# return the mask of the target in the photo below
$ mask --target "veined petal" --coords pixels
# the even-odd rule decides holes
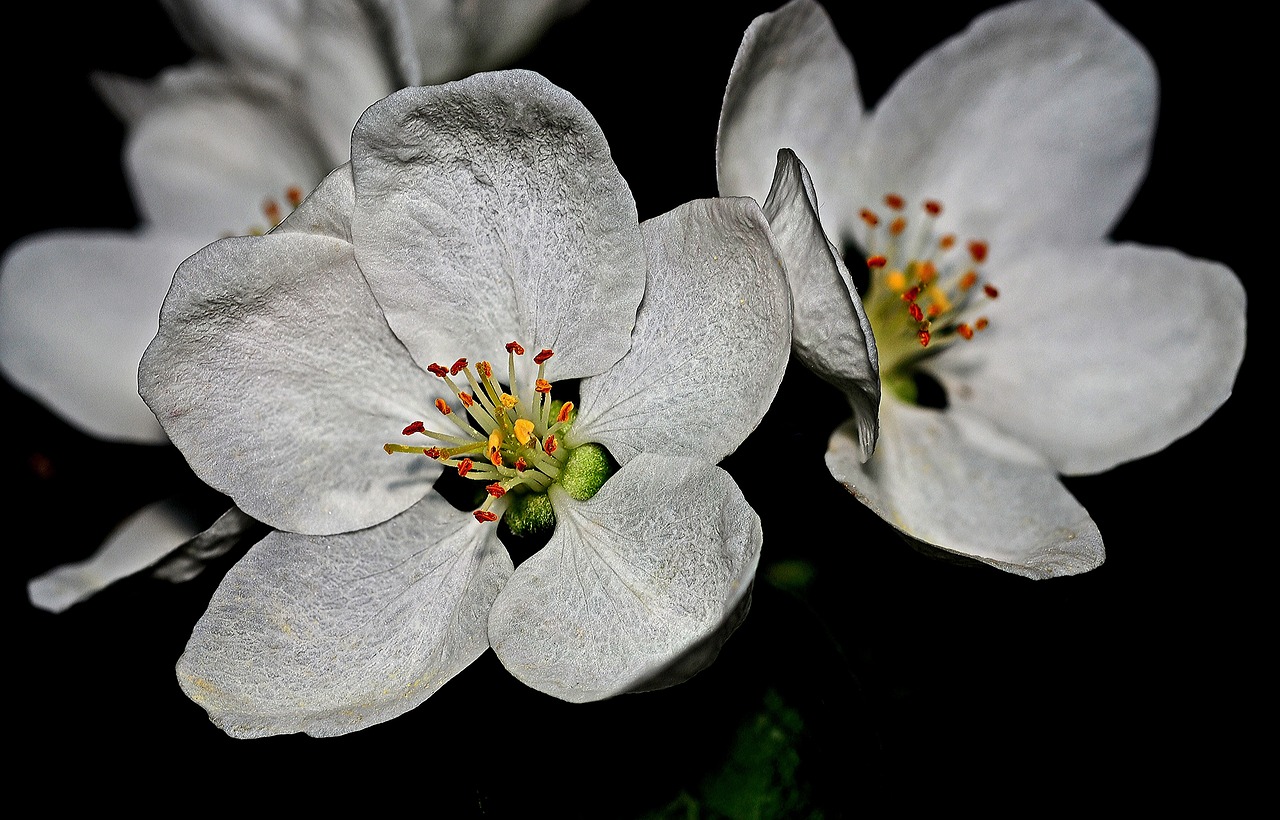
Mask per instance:
[[[356,127],[352,148],[357,197],[352,223],[358,260],[393,328],[421,363],[458,356],[486,357],[514,338],[531,350],[555,349],[555,379],[572,379],[603,372],[627,351],[645,277],[644,251],[634,200],[613,162],[600,129],[578,100],[531,71],[511,71],[477,75],[441,86],[406,89],[369,108]]]
[[[1157,83],[1154,65],[1142,47],[1095,5],[1085,0],[1032,0],[1003,6],[977,17],[967,30],[927,54],[902,76],[877,107],[863,135],[857,180],[865,205],[873,205],[888,191],[916,200],[941,199],[959,232],[989,240],[1001,262],[1027,242],[1038,245],[1104,237],[1127,205],[1146,171],[1156,119]],[[826,178],[811,164],[819,191],[827,190]]]
[[[842,216],[857,212],[849,181],[851,162],[864,116],[853,60],[836,33],[825,10],[813,0],[793,0],[774,12],[761,15],[750,23],[732,66],[720,117],[717,144],[717,169],[720,195],[748,195],[762,202],[768,191],[778,149],[789,148],[804,159],[820,182],[829,235],[837,236]]]
[[[484,627],[489,607],[513,568],[509,557],[492,528],[481,525],[433,493],[401,515],[375,527],[336,536],[312,537],[276,532],[264,537],[226,576],[197,625],[176,670],[184,693],[207,710],[213,722],[233,737],[252,737],[299,732],[317,736],[341,735],[391,719],[417,706],[484,652],[488,645]]]
[[[108,537],[97,551],[85,561],[60,565],[28,582],[28,595],[32,604],[38,608],[57,613],[90,597],[100,590],[153,564],[172,552],[200,531],[191,510],[173,500],[168,499],[147,505],[124,520]]]
[[[774,181],[763,209],[784,259],[792,300],[792,343],[796,356],[817,375],[842,390],[848,399],[858,428],[863,461],[872,455],[878,434],[878,411],[881,392],[877,349],[868,318],[841,255],[824,233],[819,220],[817,199],[808,171],[792,151],[783,148],[779,152]]]
[[[608,372],[581,381],[581,410],[570,434],[570,443],[594,441],[604,444],[621,464],[642,452],[683,453],[715,463],[733,451],[758,424],[777,392],[790,353],[790,301],[779,252],[757,203],[744,197],[692,201],[643,224],[650,277],[627,355]]]
[[[210,64],[194,63],[162,72],[146,93],[132,82],[116,96],[127,96],[141,112],[127,136],[125,151],[126,172],[141,215],[146,222],[204,237],[205,243],[224,236],[269,230],[272,225],[263,203],[273,198],[287,214],[286,192],[291,186],[307,192],[336,164],[327,158],[289,85],[267,77],[239,75]],[[112,78],[100,75],[96,82],[104,95],[111,95]]]
[[[81,430],[103,439],[156,444],[167,442],[165,434],[137,392],[137,365],[155,332],[161,303],[179,263],[203,244],[203,239],[161,231],[135,232],[59,230],[26,237],[6,251],[0,276],[0,366],[8,378]]]
[[[881,433],[876,453],[863,465],[856,429],[848,422],[831,436],[825,462],[834,477],[875,513],[909,537],[1019,575],[1038,579],[1083,573],[1101,564],[1105,558],[1101,535],[1085,509],[1061,486],[1052,467],[1025,459],[996,456],[989,444],[970,440],[965,429],[946,413],[910,406],[886,396],[881,408]]]
[[[1001,269],[999,299],[988,307],[992,325],[970,344],[957,344],[933,361],[931,371],[947,389],[948,413],[982,419],[1043,454],[1061,474],[1094,473],[1159,450],[1201,425],[1229,397],[1245,351],[1246,297],[1238,277],[1221,263],[1190,258],[1178,251],[1130,245],[1097,245],[1075,249],[1047,248],[1021,255]]]
[[[420,371],[386,324],[356,264],[350,243],[326,233],[305,232],[307,225],[322,231],[353,194],[346,167],[336,171],[293,213],[289,228],[260,237],[239,237],[219,241],[195,254],[179,268],[160,316],[160,331],[143,356],[139,377],[140,392],[197,474],[253,517],[278,528],[314,534],[331,534],[376,524],[408,508],[428,491],[440,468],[432,459],[388,456],[383,447],[410,419],[421,418],[441,391],[440,382]]]
[[[519,567],[495,602],[489,621],[489,637],[497,656],[512,674],[531,687],[571,702],[585,702],[679,683],[709,665],[730,632],[744,617],[762,543],[761,523],[730,476],[719,468],[688,459],[643,454],[625,466],[588,502],[576,502],[558,488],[552,490],[558,524],[549,544]]]

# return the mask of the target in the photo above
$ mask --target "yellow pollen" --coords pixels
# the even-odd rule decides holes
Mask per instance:
[[[529,443],[534,426],[533,422],[527,419],[520,418],[514,423],[514,431],[517,439],[521,445],[526,445]]]
[[[494,430],[490,435],[488,439],[488,450],[490,454],[500,449],[504,438],[501,430]]]
[[[500,397],[501,402],[504,408],[509,410],[514,408],[517,405],[518,401],[514,396],[503,392]]]
[[[906,290],[907,285],[906,278],[902,271],[898,270],[893,270],[888,273],[885,280],[886,285],[895,293],[900,293]]]
[[[944,312],[950,310],[952,305],[950,300],[943,289],[936,286],[931,286],[926,290],[925,294],[932,304],[937,307],[939,312]]]

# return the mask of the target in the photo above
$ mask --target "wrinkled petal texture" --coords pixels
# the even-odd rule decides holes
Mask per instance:
[[[279,532],[268,535],[229,571],[199,622],[176,668],[182,689],[229,735],[242,738],[298,732],[319,736],[340,735],[391,719],[417,706],[486,650],[485,621],[491,604],[512,569],[510,558],[493,533],[433,493],[403,514],[377,527],[337,536],[308,537]]]
[[[832,435],[825,461],[833,476],[869,508],[908,536],[948,551],[970,557],[1009,572],[1036,579],[1078,574],[1099,566],[1105,558],[1101,535],[1085,509],[1063,488],[1052,467],[1025,460],[996,456],[988,442],[972,439],[949,415],[900,403],[887,397],[881,409],[881,435],[875,456],[865,464],[861,463],[856,432],[848,422]]]
[[[161,231],[136,233],[62,230],[43,233],[23,239],[6,252],[0,277],[0,364],[6,377],[82,431],[107,440],[154,444],[166,443],[167,437],[137,391],[137,368],[143,352],[156,331],[161,304],[179,263],[202,244],[203,240]]]
[[[881,392],[878,355],[870,324],[840,252],[834,247],[822,230],[814,190],[808,171],[791,150],[780,149],[773,183],[763,209],[784,258],[793,311],[792,341],[795,354],[809,369],[846,393],[857,425],[864,461],[872,455],[878,434],[878,412]]]
[[[1201,425],[1229,396],[1245,350],[1245,294],[1238,278],[1222,264],[1189,258],[1178,251],[1125,244],[1074,249],[1045,249],[1010,260],[998,299],[986,308],[993,324],[971,344],[961,344],[935,359],[931,370],[948,391],[948,411],[961,418],[983,419],[1047,457],[1058,471],[1067,474],[1093,473],[1157,451]]]
[[[966,31],[926,54],[906,72],[880,102],[861,139],[855,183],[863,194],[859,206],[875,205],[887,191],[915,200],[940,199],[963,235],[988,239],[992,245],[992,265],[1014,257],[1026,247],[1102,238],[1120,216],[1145,174],[1157,115],[1157,81],[1154,65],[1143,48],[1096,6],[1084,0],[1033,0],[1004,6],[977,17]],[[822,195],[832,182],[803,153]],[[856,208],[845,213],[847,231],[852,229],[859,215]]]
[[[790,350],[790,302],[780,257],[760,208],[750,198],[697,200],[643,223],[650,281],[636,321],[630,352],[607,373],[581,381],[581,410],[570,433],[570,446],[589,440],[603,443],[620,463],[627,463],[640,452],[681,453],[715,463],[733,451],[759,423],[779,388]]]
[[[504,667],[527,685],[570,702],[593,701],[636,689],[652,688],[652,679],[674,684],[667,672],[675,666],[686,678],[711,662],[715,654],[701,652],[702,644],[738,613],[754,579],[762,538],[760,522],[729,475],[719,468],[688,459],[645,455],[624,466],[591,500],[578,503],[559,490],[552,490],[558,525],[548,545],[520,566],[495,602],[489,621],[489,638]],[[698,663],[685,662],[690,653],[697,655]]]
[[[112,532],[97,551],[85,561],[60,565],[28,582],[28,596],[34,606],[55,613],[64,611],[71,606],[88,598],[104,588],[157,562],[197,534],[199,527],[189,509],[173,500],[165,500],[148,505],[130,516]]]
[[[430,459],[388,455],[383,449],[411,419],[422,418],[439,393],[438,381],[422,373],[385,323],[354,261],[351,245],[340,237],[303,230],[328,227],[335,214],[351,207],[350,173],[344,168],[334,172],[280,230],[262,237],[239,237],[219,241],[195,254],[179,268],[161,315],[159,333],[143,357],[139,380],[142,395],[201,480],[231,497],[244,512],[274,527],[312,534],[331,534],[376,524],[408,508],[428,491],[440,468]]]
[[[352,151],[357,200],[352,225],[357,258],[393,328],[421,364],[467,357],[476,360],[501,354],[503,344],[515,339],[531,350],[554,349],[556,379],[580,378],[606,370],[626,352],[644,284],[645,258],[634,200],[615,166],[600,128],[577,100],[535,73],[513,71],[478,75],[442,86],[405,89],[371,107],[356,126]]]
[[[717,144],[717,169],[720,195],[745,195],[763,201],[769,190],[778,149],[791,148],[818,179],[829,235],[837,236],[842,216],[855,210],[851,179],[853,155],[864,117],[853,60],[835,31],[825,10],[812,0],[794,0],[775,12],[758,16],[749,26],[733,63],[720,116]]]

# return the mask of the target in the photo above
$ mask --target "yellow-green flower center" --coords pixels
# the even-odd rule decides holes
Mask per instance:
[[[905,199],[893,193],[884,198],[885,211],[879,213],[865,207],[860,213],[864,229],[862,244],[870,276],[863,303],[876,340],[882,385],[905,402],[916,403],[915,365],[960,339],[968,341],[990,325],[987,317],[978,313],[980,305],[998,295],[996,288],[986,281],[981,270],[989,251],[985,241],[973,239],[961,244],[954,234],[940,233],[935,226],[943,206],[933,199],[922,202],[922,214],[908,218]]]

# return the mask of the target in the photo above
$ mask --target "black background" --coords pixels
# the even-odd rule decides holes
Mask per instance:
[[[710,669],[677,688],[573,707],[521,686],[488,653],[414,712],[341,739],[230,740],[179,692],[172,666],[234,553],[185,586],[136,576],[57,616],[34,609],[26,601],[25,581],[57,564],[86,557],[125,514],[184,485],[216,509],[223,501],[200,489],[172,448],[110,444],[85,437],[4,382],[4,469],[6,600],[17,652],[7,676],[18,784],[60,790],[54,799],[120,806],[341,808],[352,798],[366,809],[401,805],[427,816],[516,816],[542,808],[560,816],[628,817],[665,807],[723,762],[738,726],[757,712],[767,690],[777,691],[805,720],[798,746],[808,804],[829,816],[850,816],[892,800],[899,810],[940,800],[957,807],[1031,798],[1039,801],[1237,797],[1250,776],[1240,739],[1262,726],[1251,695],[1264,684],[1263,602],[1245,586],[1270,548],[1270,510],[1249,500],[1273,449],[1259,419],[1259,347],[1250,346],[1232,398],[1202,427],[1155,456],[1067,484],[1098,522],[1107,546],[1107,563],[1086,575],[1043,582],[929,558],[910,549],[827,477],[821,461],[827,435],[845,415],[839,396],[794,365],[760,429],[725,463],[765,522],[762,571],[782,560],[808,560],[818,572],[803,597],[759,582],[751,615]],[[519,65],[539,71],[580,98],[599,120],[645,219],[693,198],[715,196],[715,132],[725,81],[743,31],[754,16],[777,6],[760,2],[596,2],[555,27]],[[1246,182],[1260,165],[1259,82],[1247,71],[1248,32],[1260,24],[1222,3],[1192,18],[1150,13],[1140,3],[1103,4],[1154,56],[1162,81],[1161,112],[1150,173],[1113,238],[1176,248],[1230,265],[1250,291],[1251,339],[1258,324],[1255,267],[1274,268],[1274,237],[1254,223],[1272,208],[1266,187]],[[122,128],[92,92],[87,75],[97,68],[146,78],[189,56],[158,5],[18,11],[8,24],[5,101],[11,192],[0,248],[28,233],[55,227],[133,227],[136,218],[119,168]],[[924,11],[915,5],[829,4],[872,104],[908,64],[991,4],[962,2]]]

